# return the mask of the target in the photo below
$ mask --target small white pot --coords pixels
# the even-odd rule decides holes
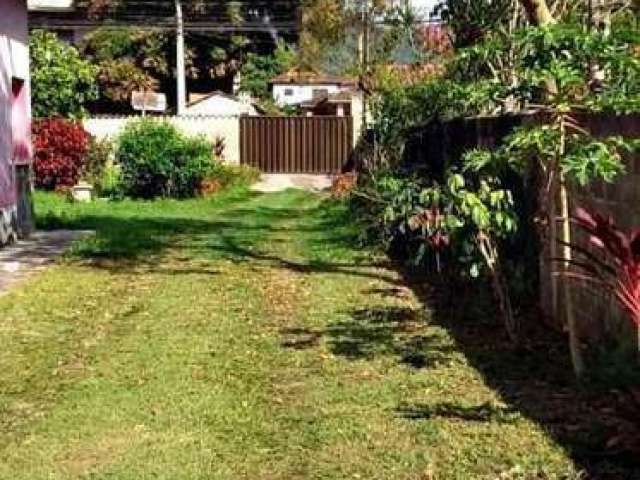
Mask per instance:
[[[77,202],[90,202],[92,199],[93,186],[91,184],[84,182],[80,182],[72,188],[71,193],[72,199]]]

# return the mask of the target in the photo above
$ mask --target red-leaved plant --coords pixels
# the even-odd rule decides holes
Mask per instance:
[[[634,324],[640,327],[640,229],[636,228],[628,232],[624,232],[616,226],[612,218],[596,212],[589,212],[582,208],[578,208],[573,217],[573,222],[589,235],[588,243],[596,252],[572,243],[571,248],[583,257],[583,261],[574,260],[570,263],[577,267],[577,271],[569,273],[570,277],[576,278],[596,283],[612,293]]]
[[[69,187],[75,185],[80,177],[87,153],[90,135],[85,131],[80,123],[60,118],[46,118],[33,121],[34,164],[35,182],[38,187],[46,189],[55,189],[61,187]]]

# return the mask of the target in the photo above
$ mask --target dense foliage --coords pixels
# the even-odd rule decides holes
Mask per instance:
[[[109,109],[122,110],[129,109],[132,91],[156,91],[169,85],[168,81],[172,76],[172,56],[170,37],[161,31],[151,30],[138,30],[130,28],[117,28],[101,27],[89,33],[82,41],[81,51],[98,69],[98,82],[100,93],[100,105]]]
[[[170,124],[149,119],[131,122],[118,139],[117,160],[122,168],[122,176],[125,193],[133,197],[150,198],[161,196],[178,198],[191,197],[197,194],[201,183],[212,171],[215,165],[212,144],[200,137],[186,137]]]
[[[446,66],[440,75],[435,75],[420,83],[403,86],[393,82],[383,87],[374,98],[375,130],[381,146],[392,160],[400,157],[407,130],[436,118],[446,119],[461,116],[515,112],[542,105],[561,104],[569,108],[580,105],[599,111],[628,112],[640,110],[640,60],[637,53],[638,33],[623,28],[607,35],[596,32],[588,32],[578,26],[562,24],[556,26],[540,28],[524,28],[507,37],[500,32],[486,35],[484,40],[468,48],[459,50],[455,56],[446,60]],[[548,95],[547,88],[550,82],[557,82],[556,88],[560,95]]]
[[[109,110],[128,110],[131,92],[144,90],[165,92],[171,98],[175,93],[175,36],[159,29],[140,30],[133,28],[118,28],[106,26],[90,32],[84,39],[81,46],[82,53],[97,67],[100,98],[95,108]],[[247,72],[249,76],[258,69],[257,75],[265,76],[267,81],[274,72],[272,62],[261,63],[262,58],[278,60],[282,49],[276,40],[266,42],[262,39],[238,33],[191,32],[185,34],[185,59],[186,75],[194,91],[229,90],[235,75],[248,64]],[[266,89],[266,84],[262,87],[257,87],[253,84],[246,91]],[[236,18],[239,26],[243,18]]]
[[[263,100],[270,98],[269,81],[274,77],[285,72],[294,65],[295,57],[295,52],[289,45],[279,42],[274,53],[269,55],[260,55],[253,53],[249,53],[240,71],[240,87],[241,91],[251,94],[255,98]]]
[[[620,137],[595,138],[582,122],[589,111],[623,113],[639,111],[640,87],[637,25],[624,20],[607,30],[590,29],[575,21],[557,22],[563,18],[579,18],[585,12],[568,4],[548,10],[545,2],[523,2],[527,16],[512,2],[505,2],[509,8],[490,9],[500,3],[483,2],[441,1],[440,10],[454,36],[455,55],[440,57],[440,66],[422,81],[402,83],[390,76],[380,82],[373,100],[376,144],[374,165],[384,165],[362,175],[352,200],[369,226],[365,230],[380,237],[386,246],[419,263],[463,277],[487,274],[511,340],[517,340],[518,326],[513,315],[510,290],[525,288],[522,278],[536,279],[538,267],[537,254],[543,244],[549,245],[551,257],[558,259],[559,274],[568,275],[571,252],[561,245],[570,245],[568,189],[571,184],[587,185],[596,179],[609,182],[624,171],[621,154],[632,145]],[[429,164],[416,170],[403,148],[414,128],[458,117],[515,113],[534,110],[538,113],[491,151],[473,150],[461,155],[449,152],[444,165]],[[577,375],[584,371],[579,340],[569,304],[567,318],[572,358]],[[558,283],[556,275],[552,281],[554,299],[559,299]],[[565,303],[572,303],[563,282]],[[558,19],[549,19],[550,11],[555,11]],[[535,25],[525,26],[527,18]]]
[[[33,122],[34,163],[35,183],[39,188],[52,189],[63,187],[70,187],[76,184],[82,173],[86,158],[90,136],[79,123],[59,118],[51,118],[49,119],[38,119]]]
[[[31,86],[31,92],[34,117],[46,117],[59,116],[69,118],[78,118],[83,116],[86,104],[97,98],[97,90],[95,80],[97,70],[87,61],[81,58],[77,50],[73,47],[59,40],[55,34],[43,31],[33,31],[30,36]]]

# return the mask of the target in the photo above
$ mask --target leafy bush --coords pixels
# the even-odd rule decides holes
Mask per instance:
[[[37,30],[31,33],[30,40],[31,80],[31,92],[34,117],[45,117],[60,116],[68,118],[80,118],[85,114],[84,106],[88,102],[96,99],[98,94],[96,84],[97,69],[88,62],[82,59],[75,48],[61,41],[53,33]]]
[[[96,186],[98,184],[105,168],[112,160],[113,151],[114,147],[111,141],[107,139],[98,139],[91,137],[89,141],[86,157],[82,174],[82,179]]]
[[[112,141],[108,139],[98,139],[91,137],[82,176],[84,180],[93,185],[95,193],[100,196],[105,197],[118,198],[123,196],[122,178],[121,167],[114,160],[114,151],[115,147]]]
[[[121,166],[110,161],[102,171],[100,177],[96,183],[95,186],[99,195],[104,197],[121,198],[124,194],[122,178],[122,171]]]
[[[208,177],[203,180],[200,186],[199,194],[203,196],[210,196],[215,194],[228,187],[246,187],[259,180],[260,172],[254,168],[242,165],[226,165],[221,163],[217,163],[210,173]]]
[[[122,167],[122,177],[125,193],[134,197],[151,198],[159,196],[181,198],[194,196],[198,192],[201,182],[210,175],[215,165],[213,155],[213,146],[202,138],[189,138],[182,135],[173,125],[149,119],[129,123],[118,140],[117,159]]]
[[[260,171],[252,167],[244,165],[229,165],[221,163],[217,163],[209,174],[208,179],[215,179],[220,183],[222,187],[237,186],[247,186],[256,182],[260,177]]]
[[[434,270],[468,278],[485,273],[489,278],[498,303],[499,310],[511,340],[517,341],[519,329],[513,313],[509,291],[503,272],[500,243],[512,236],[516,229],[517,219],[511,192],[503,188],[497,178],[487,177],[478,180],[472,175],[468,178],[454,171],[447,172],[446,181],[441,184],[423,177],[408,175],[404,172],[391,170],[365,177],[365,183],[355,190],[352,197],[361,217],[368,221],[368,231],[384,243],[387,248],[405,258],[409,257],[415,265],[424,265]]]
[[[69,187],[75,185],[81,175],[88,151],[90,136],[79,123],[59,118],[39,119],[33,122],[34,164],[35,182],[38,187],[48,189],[55,189],[61,187]]]
[[[447,118],[485,113],[495,113],[499,108],[498,96],[502,95],[501,86],[487,81],[481,81],[470,83],[461,83],[445,79],[435,79],[404,87],[394,87],[382,94],[373,105],[375,121],[374,128],[378,141],[385,151],[387,159],[394,161],[400,159],[409,128],[427,123],[436,118]]]

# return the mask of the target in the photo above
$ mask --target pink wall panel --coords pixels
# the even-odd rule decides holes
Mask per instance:
[[[25,0],[0,0],[2,7],[2,15],[0,15],[0,207],[5,207],[15,202],[14,163],[29,161],[31,153],[30,136],[29,71],[27,15]]]

